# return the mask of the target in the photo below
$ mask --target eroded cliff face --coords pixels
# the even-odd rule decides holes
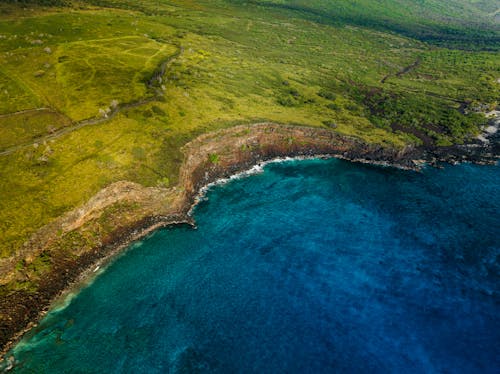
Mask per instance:
[[[243,125],[200,136],[183,147],[184,161],[180,171],[179,185],[172,188],[145,187],[128,181],[117,182],[102,190],[82,206],[69,212],[38,231],[17,255],[1,263],[0,324],[0,345],[5,349],[45,313],[53,299],[97,265],[111,256],[129,243],[160,227],[175,224],[194,224],[188,214],[200,188],[217,179],[245,170],[258,163],[278,157],[328,155],[366,162],[388,164],[404,168],[417,168],[414,160],[419,153],[411,147],[398,149],[387,146],[369,144],[322,129],[262,123],[253,125]]]
[[[328,130],[315,128],[279,125],[267,123],[248,126],[238,126],[230,129],[203,135],[189,143],[183,148],[185,160],[180,172],[180,184],[185,189],[186,197],[196,193],[202,186],[218,178],[225,177],[248,168],[260,162],[283,156],[301,156],[330,155],[355,161],[386,164],[409,169],[418,169],[418,161],[414,161],[418,155],[418,151],[411,147],[399,149],[394,148],[389,145],[367,144],[355,138],[343,136]]]

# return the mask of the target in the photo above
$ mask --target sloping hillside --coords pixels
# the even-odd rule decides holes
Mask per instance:
[[[499,3],[494,0],[475,1],[455,0],[422,0],[418,1],[402,0],[384,0],[380,1],[362,0],[250,0],[251,3],[272,7],[295,10],[323,21],[340,24],[344,23],[393,31],[422,40],[450,47],[476,49],[500,49],[500,24],[496,15],[500,7]],[[241,4],[248,3],[247,1],[233,0],[233,2]]]

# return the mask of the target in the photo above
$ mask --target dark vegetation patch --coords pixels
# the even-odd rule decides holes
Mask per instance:
[[[479,126],[486,124],[486,119],[480,114],[472,112],[465,113],[460,110],[460,106],[450,104],[443,100],[429,99],[424,99],[403,93],[391,93],[379,88],[362,88],[356,90],[353,97],[368,110],[370,121],[379,127],[396,131],[400,131],[414,135],[420,139],[425,145],[452,145],[452,140],[456,142],[462,142],[471,137],[477,135]]]

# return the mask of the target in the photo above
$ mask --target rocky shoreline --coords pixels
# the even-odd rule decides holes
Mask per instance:
[[[402,149],[366,143],[356,138],[341,135],[326,129],[283,125],[268,123],[242,125],[200,136],[183,147],[184,161],[180,170],[179,185],[173,188],[144,187],[134,183],[125,181],[114,183],[101,191],[81,207],[73,210],[38,231],[18,255],[0,264],[1,284],[21,279],[24,275],[15,269],[20,260],[25,264],[32,263],[42,256],[50,259],[50,271],[38,279],[29,279],[37,284],[36,291],[13,291],[0,297],[0,344],[3,356],[15,343],[45,315],[53,302],[92,273],[96,267],[103,264],[132,242],[159,228],[179,224],[196,225],[189,214],[200,190],[209,183],[249,169],[254,165],[280,157],[309,157],[324,155],[360,162],[388,165],[405,169],[418,170],[425,164],[436,165],[440,162],[462,162],[493,163],[498,160],[498,142],[494,141],[487,145],[473,145],[428,149],[408,146]]]

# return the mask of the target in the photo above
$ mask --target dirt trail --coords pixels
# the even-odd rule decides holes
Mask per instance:
[[[400,77],[406,74],[415,69],[420,65],[421,61],[420,57],[418,57],[413,63],[403,68],[395,74],[389,74],[384,77],[380,82],[382,84],[386,82],[388,78],[390,78],[392,76]]]
[[[5,118],[12,117],[18,115],[27,114],[37,112],[45,111],[53,113],[57,113],[56,112],[54,109],[45,107],[41,107],[41,108],[28,109],[10,113],[4,114],[0,114],[0,118]]]

